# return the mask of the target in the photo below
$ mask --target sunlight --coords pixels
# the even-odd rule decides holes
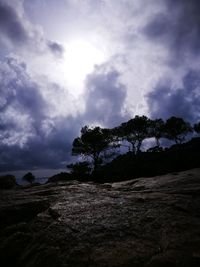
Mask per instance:
[[[97,64],[101,64],[105,59],[105,54],[90,43],[86,41],[82,40],[75,40],[65,45],[64,66],[66,74],[66,78],[69,84],[73,87],[81,87],[87,75],[92,72],[95,65]]]

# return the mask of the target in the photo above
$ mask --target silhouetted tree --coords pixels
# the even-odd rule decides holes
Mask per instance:
[[[200,134],[200,122],[197,123],[193,125],[195,126],[193,127],[194,131],[198,134]]]
[[[170,139],[168,140],[172,140],[177,144],[181,144],[185,139],[188,133],[192,132],[192,128],[189,123],[185,122],[182,118],[175,117],[173,116],[167,120],[164,127],[165,131],[166,138]]]
[[[71,174],[75,177],[79,179],[80,178],[85,178],[90,174],[91,170],[90,164],[88,162],[84,161],[85,162],[79,162],[72,164],[67,165],[67,168],[71,170]]]
[[[99,127],[91,128],[90,129],[87,125],[81,129],[81,136],[77,138],[75,138],[73,142],[72,155],[79,155],[88,157],[92,158],[93,168],[94,173],[97,169],[97,168],[102,162],[103,153],[109,148],[109,145],[112,141],[112,136],[109,129],[103,129]]]
[[[82,127],[80,137],[75,138],[73,142],[72,155],[86,157],[92,159],[88,162],[81,162],[68,165],[71,170],[71,173],[80,177],[82,173],[84,177],[95,174],[95,178],[102,175],[103,167],[99,168],[102,163],[108,163],[110,159],[116,155],[115,150],[111,149],[121,146],[127,146],[127,141],[132,146],[128,145],[130,150],[130,146],[133,153],[127,153],[129,159],[134,159],[134,161],[138,163],[141,157],[151,157],[151,155],[145,155],[141,154],[139,157],[135,157],[140,151],[144,139],[154,137],[156,141],[156,146],[148,149],[147,152],[153,152],[155,157],[155,152],[162,153],[168,155],[165,149],[165,152],[160,145],[160,138],[164,137],[175,142],[177,144],[181,144],[189,133],[194,129],[198,133],[200,133],[200,122],[195,124],[193,128],[181,118],[172,116],[165,122],[161,119],[150,120],[147,116],[135,116],[135,117],[117,127],[110,129],[105,129],[98,127],[91,128],[88,126]]]
[[[129,148],[129,146],[124,144],[123,141],[124,140],[125,140],[124,134],[124,130],[122,126],[120,126],[122,125],[118,126],[114,128],[110,129],[110,133],[112,137],[112,146],[113,148],[117,148],[123,146]]]
[[[149,137],[150,124],[150,120],[145,116],[135,116],[134,118],[125,123],[122,123],[119,129],[119,133],[122,137],[122,138],[130,143],[132,147],[132,151],[134,154],[138,154],[140,150],[142,143],[145,138]]]
[[[154,119],[156,120],[151,120],[150,123],[150,137],[154,137],[156,141],[156,146],[159,147],[160,147],[160,138],[164,137],[164,126],[165,124],[163,120],[161,119]]]
[[[34,182],[35,178],[35,176],[30,172],[26,173],[23,177],[23,181],[24,180],[30,183],[31,184]]]

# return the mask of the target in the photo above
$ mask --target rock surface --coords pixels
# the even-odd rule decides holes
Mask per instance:
[[[200,266],[200,168],[184,172],[169,174],[164,176],[149,178],[143,178],[117,183],[108,184],[79,183],[75,181],[70,181],[66,183],[48,184],[30,188],[0,191],[0,267],[10,266],[25,267],[104,267],[126,267],[191,266]]]

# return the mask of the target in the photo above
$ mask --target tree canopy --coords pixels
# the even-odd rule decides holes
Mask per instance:
[[[34,182],[35,178],[35,176],[30,172],[26,173],[23,177],[23,181],[24,180],[31,184]]]
[[[103,129],[99,127],[91,128],[90,129],[87,125],[81,129],[81,136],[74,139],[73,143],[72,154],[73,155],[80,155],[84,157],[89,157],[92,159],[93,167],[93,171],[97,171],[96,170],[98,166],[102,161],[103,154],[108,148],[112,140],[112,137],[109,129]]]
[[[195,124],[194,125],[194,130],[196,133],[200,134],[200,122],[199,122]]]
[[[127,141],[131,146],[131,150],[133,155],[137,156],[141,150],[142,144],[145,139],[151,138],[155,138],[156,146],[146,150],[149,152],[159,152],[163,151],[160,141],[161,138],[166,138],[178,144],[184,142],[188,134],[194,130],[198,133],[200,133],[200,123],[195,124],[193,129],[190,124],[181,118],[172,116],[164,122],[161,118],[153,120],[145,116],[138,116],[138,115],[133,118],[112,129],[97,127],[90,128],[89,126],[84,126],[81,130],[80,136],[74,139],[72,147],[72,155],[79,156],[83,158],[90,158],[90,164],[92,164],[92,168],[90,169],[86,162],[69,165],[73,173],[82,172],[86,174],[92,171],[94,173],[107,157],[106,156],[114,148],[122,146],[127,146]]]
[[[149,136],[149,132],[150,120],[145,116],[135,116],[135,117],[127,122],[121,124],[119,131],[122,137],[122,139],[128,141],[132,146],[132,152],[136,154],[138,154],[140,150],[143,140]]]
[[[154,137],[156,141],[156,146],[159,147],[160,147],[160,139],[165,136],[164,135],[165,130],[164,129],[164,125],[165,125],[163,120],[161,119],[154,119],[156,120],[151,120],[150,123],[150,137]]]
[[[169,140],[173,140],[176,144],[180,144],[184,141],[187,134],[191,132],[192,132],[192,128],[189,123],[185,122],[182,118],[172,116],[172,117],[167,120],[165,124],[165,132],[166,136]]]

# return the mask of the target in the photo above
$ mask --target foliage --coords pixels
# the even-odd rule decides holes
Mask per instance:
[[[71,172],[72,176],[79,180],[80,178],[81,180],[85,178],[86,179],[89,175],[91,172],[91,168],[89,163],[85,161],[83,162],[79,162],[72,164],[67,165],[67,168],[71,170]]]
[[[34,182],[35,178],[35,176],[30,172],[26,173],[23,177],[23,181],[24,180],[30,183],[31,184]]]
[[[192,132],[192,128],[189,123],[185,122],[182,118],[175,117],[173,116],[166,121],[165,126],[165,132],[166,136],[169,140],[173,140],[176,144],[180,144],[184,141],[187,134],[191,132]]]
[[[81,136],[74,139],[73,143],[72,154],[73,155],[80,155],[84,157],[89,157],[92,159],[93,167],[93,171],[97,171],[96,170],[101,163],[102,162],[103,154],[109,147],[112,141],[112,136],[109,129],[103,129],[99,127],[91,128],[90,129],[87,125],[81,129]]]
[[[2,175],[4,176],[0,176],[0,189],[10,189],[17,185],[15,176],[11,175]]]
[[[150,123],[150,137],[154,137],[156,141],[156,146],[159,147],[160,147],[160,138],[164,137],[164,125],[165,125],[163,120],[161,119],[154,119],[156,120],[151,120]]]
[[[194,131],[198,134],[200,134],[200,122],[197,123],[193,125],[195,126],[193,127]]]
[[[148,137],[149,137],[149,132],[150,120],[145,116],[135,116],[134,118],[125,123],[122,123],[119,129],[119,131],[123,139],[127,140],[132,146],[132,151],[134,154],[138,154],[140,151],[141,146],[144,139]]]
[[[200,138],[193,138],[192,140],[182,144],[174,145],[172,147],[159,151],[146,152],[142,152],[137,155],[129,152],[125,154],[120,155],[111,162],[102,167],[101,175],[99,180],[102,182],[113,182],[126,180],[141,177],[150,177],[165,174],[171,172],[181,171],[186,170],[192,168],[196,168],[200,167]]]
[[[72,175],[66,172],[61,172],[59,173],[54,175],[48,178],[47,184],[48,183],[54,183],[62,181],[63,183],[63,181],[65,182],[73,179]]]
[[[138,178],[138,175],[157,174],[163,173],[169,170],[176,169],[173,164],[181,165],[181,162],[176,157],[182,158],[182,154],[179,154],[178,150],[182,147],[187,135],[193,131],[193,128],[198,134],[200,131],[200,123],[196,124],[192,128],[189,123],[180,118],[172,116],[168,120],[164,121],[161,118],[153,120],[145,116],[135,116],[135,117],[112,129],[105,129],[98,127],[91,128],[88,126],[82,127],[80,137],[75,138],[73,142],[72,154],[78,156],[92,159],[88,162],[81,162],[69,165],[68,168],[71,168],[71,174],[77,177],[95,176],[95,179],[99,178],[101,180],[105,173],[110,175],[114,172],[114,176],[122,175],[127,172],[130,176],[133,172]],[[122,146],[127,146],[127,143],[131,144],[131,152],[130,149],[130,145],[128,145],[130,152],[123,157],[129,162],[119,160],[117,164],[111,163],[116,161],[114,160],[109,163],[107,159],[116,156],[115,148]],[[163,148],[159,142],[162,137],[175,142],[174,148],[170,152]],[[150,138],[155,138],[156,142],[156,146],[148,148],[147,152],[142,152],[141,147],[144,140]],[[119,159],[123,156],[121,152],[117,158]],[[105,172],[104,166],[109,166]],[[193,157],[193,162],[191,165],[196,162]],[[102,165],[105,161],[108,165]],[[186,154],[183,159],[185,163]],[[92,167],[90,170],[90,163]],[[173,160],[170,159],[171,156]]]

